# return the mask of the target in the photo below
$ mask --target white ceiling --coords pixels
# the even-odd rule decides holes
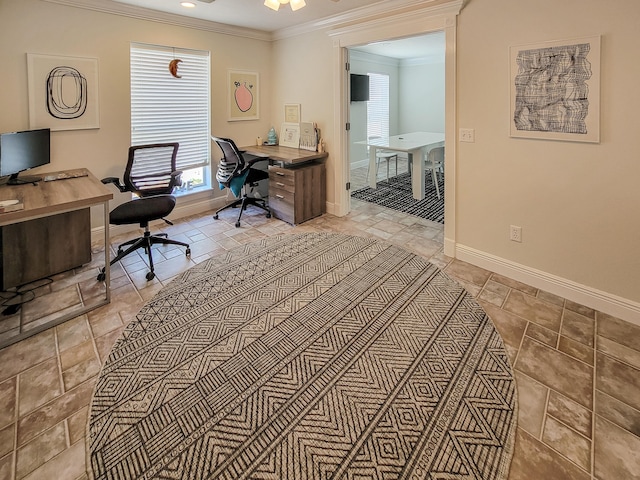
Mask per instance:
[[[186,8],[180,5],[181,0],[104,0],[112,2],[219,23],[270,32],[313,24],[322,21],[329,21],[342,15],[356,16],[382,8],[398,7],[412,2],[412,0],[385,0],[381,1],[361,0],[306,0],[306,6],[294,12],[289,5],[282,5],[277,13],[263,5],[264,0],[214,0],[210,3],[198,0],[191,0],[196,4],[195,8]],[[405,39],[381,42],[355,48],[359,50],[392,58],[405,59],[430,57],[444,60],[444,33],[439,32],[428,35]]]
[[[311,22],[341,14],[348,11],[384,2],[368,0],[306,0],[306,6],[294,12],[289,5],[282,5],[277,12],[270,9],[264,5],[264,0],[215,0],[210,3],[206,3],[198,0],[190,0],[196,4],[195,8],[185,8],[180,5],[181,0],[112,0],[117,2],[221,23],[245,27],[270,32]]]

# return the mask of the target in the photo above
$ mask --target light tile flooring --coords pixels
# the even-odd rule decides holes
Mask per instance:
[[[210,214],[183,219],[164,230],[174,238],[190,242],[193,258],[186,258],[181,249],[160,247],[155,255],[157,279],[147,283],[143,258],[134,254],[113,269],[111,304],[0,350],[0,479],[44,479],[71,480],[88,478],[85,469],[85,432],[89,401],[101,366],[116,339],[141,306],[178,273],[218,253],[264,236],[307,231],[331,231],[379,238],[398,244],[430,259],[473,293],[493,320],[503,338],[514,369],[518,387],[519,405],[516,448],[508,479],[640,479],[640,327],[485,270],[442,255],[443,226],[354,200],[352,213],[342,218],[325,215],[296,227],[246,211],[241,227],[236,230],[234,212],[228,212],[215,222]]]

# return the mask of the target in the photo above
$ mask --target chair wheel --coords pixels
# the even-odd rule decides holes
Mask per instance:
[[[271,216],[272,216],[270,212],[269,211],[266,215],[266,218],[271,218]]]
[[[240,227],[240,221],[238,221],[235,223],[235,227],[238,228]]]
[[[154,272],[148,272],[146,275],[146,279],[149,281],[154,279],[155,277],[155,276]]]
[[[118,255],[122,254],[123,250],[123,249],[119,247],[117,252],[117,256]]]
[[[190,248],[187,248],[185,252],[185,254],[188,258],[189,256],[190,258],[191,252]]]
[[[97,279],[99,281],[104,281],[106,278],[106,273],[104,272],[102,272],[98,274]]]
[[[218,214],[214,214],[216,215],[213,215],[213,217],[216,221],[217,220],[219,219]]]

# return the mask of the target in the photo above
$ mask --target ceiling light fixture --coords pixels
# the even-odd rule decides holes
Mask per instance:
[[[284,5],[288,3],[290,4],[292,10],[295,11],[305,6],[306,4],[304,0],[265,0],[264,5],[273,10],[278,12],[280,5]]]
[[[194,8],[196,6],[195,3],[186,1],[182,2],[181,1],[181,5],[184,7],[189,8]]]

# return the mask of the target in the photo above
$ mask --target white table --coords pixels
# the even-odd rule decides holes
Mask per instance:
[[[424,199],[425,194],[424,157],[431,149],[440,146],[444,146],[444,133],[426,132],[414,132],[383,138],[375,138],[365,141],[360,141],[355,143],[368,145],[369,149],[369,161],[370,161],[368,182],[370,187],[376,188],[377,177],[376,166],[376,153],[378,149],[389,150],[408,153],[410,165],[412,163],[412,193],[414,198],[420,200]],[[419,161],[411,161],[415,157]]]

